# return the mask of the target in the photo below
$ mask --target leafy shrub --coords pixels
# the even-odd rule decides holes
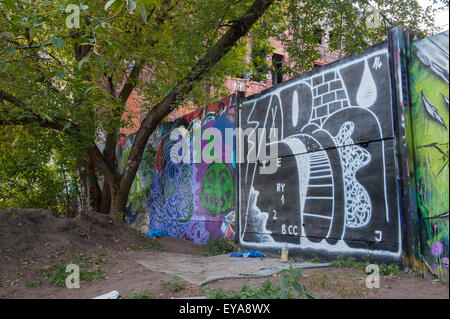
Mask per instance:
[[[236,245],[234,241],[229,238],[219,237],[215,238],[210,238],[205,246],[207,256],[213,256],[223,254],[227,254],[236,251]]]
[[[332,267],[358,268],[361,268],[365,272],[366,267],[370,264],[374,264],[378,265],[380,275],[385,275],[385,276],[389,275],[400,276],[401,272],[398,264],[392,263],[394,264],[377,263],[371,262],[369,256],[367,255],[362,256],[362,262],[357,262],[355,258],[351,257],[346,258],[342,255],[338,255],[337,260],[331,262],[330,265]]]
[[[66,279],[69,274],[66,270],[67,265],[74,263],[80,267],[80,271],[79,276],[80,282],[83,281],[89,282],[99,280],[104,278],[104,272],[98,268],[98,265],[107,263],[107,261],[101,254],[96,257],[88,253],[82,253],[78,254],[72,254],[72,262],[59,261],[51,266],[40,269],[40,276],[39,280],[24,283],[26,287],[33,288],[46,284],[53,285],[60,287],[66,287]]]
[[[175,293],[181,290],[186,288],[186,286],[175,281],[169,281],[162,284],[165,288],[169,289],[171,292]]]
[[[144,291],[134,293],[134,294],[126,298],[127,299],[149,299],[150,293],[152,293],[148,290],[144,290]]]
[[[275,284],[269,279],[263,282],[261,288],[253,289],[246,285],[243,285],[240,290],[232,291],[228,293],[221,288],[213,290],[208,289],[207,291],[209,299],[294,299],[296,294],[298,298],[304,298],[313,299],[314,295],[307,290],[306,286],[301,285],[299,281],[302,277],[300,269],[293,268],[291,264],[289,269],[280,271],[278,274],[284,274],[282,281],[282,285]]]

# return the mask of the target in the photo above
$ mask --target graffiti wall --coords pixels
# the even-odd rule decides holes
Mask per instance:
[[[152,173],[155,166],[155,155],[158,144],[161,138],[160,131],[157,129],[150,137],[147,143],[142,160],[138,169],[131,188],[126,206],[125,218],[126,222],[134,228],[144,233],[149,231],[149,212],[148,202],[150,198],[150,187],[152,180]],[[131,151],[135,138],[135,134],[123,135],[117,140],[116,151],[117,166],[120,173],[122,174]],[[97,145],[102,152],[105,146],[105,135],[99,131]]]
[[[418,237],[420,241],[420,255],[421,260],[431,272],[439,276],[448,278],[449,224],[449,174],[448,170],[449,142],[449,48],[449,31],[425,39],[412,42],[410,49],[409,78],[411,103],[411,127],[413,139],[410,152],[414,158],[414,166],[417,206],[419,221]]]
[[[398,176],[398,181],[399,207],[402,212],[401,216],[402,248],[402,260],[404,265],[417,270],[421,269],[422,263],[418,263],[419,251],[420,246],[417,234],[419,229],[417,207],[414,166],[414,159],[410,151],[413,141],[411,129],[411,109],[408,79],[408,60],[411,34],[397,27],[390,30],[388,39],[391,59],[391,74],[394,93],[393,99],[394,129],[395,138],[394,141],[397,160]]]
[[[203,131],[208,128],[213,128],[220,132],[221,136],[225,138],[225,128],[235,128],[235,109],[230,107],[236,103],[230,97],[187,115],[164,125],[161,131],[161,139],[157,150],[153,175],[150,191],[149,209],[150,229],[162,231],[164,236],[182,238],[198,244],[206,244],[209,238],[223,237],[235,239],[235,163],[225,160],[226,153],[232,154],[233,145],[228,145],[225,140],[221,140],[222,153],[221,162],[206,163],[203,159],[197,163],[188,161],[177,164],[172,161],[171,152],[177,141],[170,139],[171,132],[177,128],[183,127],[187,132],[185,138],[193,151],[193,136],[194,128],[199,128]],[[201,147],[202,150],[207,142],[203,140]]]
[[[277,169],[274,174],[261,174],[257,168],[263,164],[260,160],[247,161],[239,166],[239,200],[240,244],[258,248],[280,248],[287,242],[292,252],[304,255],[309,253],[331,255],[345,254],[356,255],[371,255],[389,259],[398,259],[401,255],[401,244],[393,134],[392,101],[387,42],[368,49],[363,55],[349,57],[268,90],[256,97],[247,99],[239,113],[239,126],[244,130],[249,128],[255,132],[259,128],[278,128],[278,156],[269,160],[276,161]],[[258,148],[258,155],[262,152],[269,153],[263,146]]]
[[[395,28],[390,31],[388,40],[365,50],[362,54],[347,57],[244,99],[232,96],[163,125],[151,138],[131,191],[127,207],[127,221],[143,231],[161,230],[164,236],[181,238],[200,244],[219,236],[233,239],[245,248],[278,251],[287,243],[291,255],[333,258],[339,255],[361,257],[368,254],[379,260],[398,262],[448,278],[448,129],[449,125],[448,50],[448,32],[421,40],[414,40],[413,34]],[[202,135],[199,149],[203,152],[211,140],[203,139],[203,132],[215,129],[214,147],[206,152],[220,154],[217,161],[173,161],[179,140],[171,138],[171,133],[183,127],[183,138],[191,156],[195,156],[195,131]],[[121,168],[125,163],[133,140],[131,136],[118,141],[117,156]],[[227,139],[227,129],[241,130],[244,139]]]

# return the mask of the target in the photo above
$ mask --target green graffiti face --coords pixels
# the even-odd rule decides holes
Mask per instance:
[[[203,206],[212,213],[217,214],[227,211],[232,207],[234,200],[234,186],[231,172],[228,166],[223,163],[213,163],[207,170],[202,182],[202,191],[201,198]]]

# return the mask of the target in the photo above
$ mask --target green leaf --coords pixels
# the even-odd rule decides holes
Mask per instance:
[[[292,271],[292,273],[301,278],[303,276],[301,272],[301,269],[299,268],[293,268]]]
[[[141,14],[142,18],[143,19],[145,24],[147,24],[147,15],[144,7],[139,3],[137,3],[137,5]]]
[[[112,13],[113,16],[118,14],[123,8],[123,7],[125,4],[125,0],[115,0],[115,2],[111,5]]]
[[[3,1],[8,8],[13,11],[16,11],[17,9],[15,5],[15,1],[13,0],[5,0]]]
[[[41,44],[40,49],[41,49],[49,43],[52,41],[49,39],[48,39],[46,40]]]
[[[109,10],[107,9],[117,0],[110,0],[105,4],[104,9],[105,11]]]
[[[134,0],[127,0],[127,9],[131,14],[136,8],[136,1]]]
[[[104,60],[101,56],[96,54],[95,56],[97,59],[103,72],[104,72],[104,64],[105,66]]]
[[[82,65],[86,62],[87,62],[90,56],[90,52],[88,55],[81,60],[79,61],[78,65],[78,69],[80,70],[82,69]]]
[[[284,276],[282,279],[283,284],[286,288],[287,287],[290,281],[290,276]]]
[[[297,282],[293,282],[292,285],[297,292],[301,295],[303,294],[303,289],[301,285]]]
[[[158,5],[160,4],[158,0],[139,0],[137,1],[143,5]]]
[[[64,125],[63,130],[63,131],[67,130],[71,125],[71,124],[72,123],[68,122]]]
[[[52,118],[47,114],[45,113],[41,113],[40,116],[46,120],[50,122],[53,122]]]
[[[288,273],[290,271],[286,269],[283,270],[279,271],[277,274],[281,275],[282,274]]]
[[[10,46],[6,48],[6,51],[9,56],[12,56],[15,52],[16,48],[14,46]]]
[[[64,40],[58,37],[56,37],[52,39],[52,44],[59,49],[62,49],[64,45]]]
[[[56,76],[60,79],[58,80],[63,80],[65,75],[65,72],[63,71],[57,71],[55,72]]]

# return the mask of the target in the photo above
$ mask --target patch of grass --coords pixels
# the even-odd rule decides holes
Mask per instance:
[[[24,285],[29,288],[33,288],[41,286],[43,283],[42,279],[37,281],[33,281],[24,283],[26,284]]]
[[[150,295],[151,292],[149,290],[145,290],[143,291],[134,293],[134,294],[126,298],[127,299],[149,299]]]
[[[308,286],[312,287],[313,290],[327,289],[329,284],[329,278],[327,274],[321,273],[311,275],[308,279]]]
[[[296,269],[291,266],[289,270],[282,270],[277,274],[284,275],[281,280],[282,284],[275,284],[269,279],[263,282],[261,288],[253,289],[247,285],[243,285],[240,290],[228,292],[221,288],[218,288],[214,290],[207,288],[206,292],[209,299],[292,299],[296,297],[299,298],[304,298],[313,299],[314,295],[307,289],[305,285],[301,285],[299,281],[302,277],[300,269]]]
[[[134,231],[133,233],[133,237],[136,239],[143,238],[144,236],[144,234],[142,232],[138,231]]]
[[[162,286],[168,289],[173,293],[175,293],[182,290],[186,288],[186,286],[182,284],[181,284],[174,280],[174,281],[163,282]],[[175,276],[174,276],[175,279],[179,278]]]
[[[132,246],[132,249],[135,250],[139,250],[152,249],[160,251],[164,251],[165,249],[158,244],[155,240],[151,239],[148,243],[143,246]]]
[[[342,255],[338,255],[337,260],[331,262],[329,266],[339,268],[339,267],[352,268],[358,268],[362,269],[365,274],[366,268],[369,264],[374,264],[378,265],[380,275],[388,276],[389,275],[400,276],[401,272],[398,264],[392,263],[394,264],[376,263],[370,261],[370,256],[366,255],[362,256],[362,261],[358,262],[355,258],[351,257],[346,258]]]
[[[338,267],[353,268],[358,267],[358,268],[362,267],[362,263],[357,263],[355,258],[351,257],[348,257],[346,260],[345,256],[341,255],[340,254],[337,258],[337,260],[331,262],[330,265],[332,267],[340,268]]]
[[[61,287],[66,287],[66,278],[71,274],[65,271],[68,264],[76,264],[80,269],[79,277],[80,281],[90,282],[104,279],[104,272],[99,269],[99,265],[107,264],[107,258],[96,256],[89,253],[72,253],[70,262],[59,261],[53,265],[40,269],[40,277],[38,280],[24,283],[26,287],[33,288],[41,286],[45,284],[54,285]]]
[[[400,268],[399,268],[398,264],[388,264],[380,263],[382,264],[378,264],[380,270],[380,274],[383,275],[389,275],[400,276],[401,274]]]
[[[364,275],[358,276],[354,274],[343,274],[338,272],[336,273],[327,274],[319,272],[320,273],[315,273],[309,276],[305,285],[310,289],[314,291],[325,291],[340,298],[373,298],[377,296],[365,286],[365,280]]]
[[[206,251],[205,255],[208,256],[212,256],[231,253],[236,251],[237,250],[237,246],[235,242],[229,238],[219,237],[215,238],[210,238],[205,246]]]
[[[314,256],[314,257],[308,260],[308,262],[315,263],[319,263],[320,262],[318,257],[316,256]]]

